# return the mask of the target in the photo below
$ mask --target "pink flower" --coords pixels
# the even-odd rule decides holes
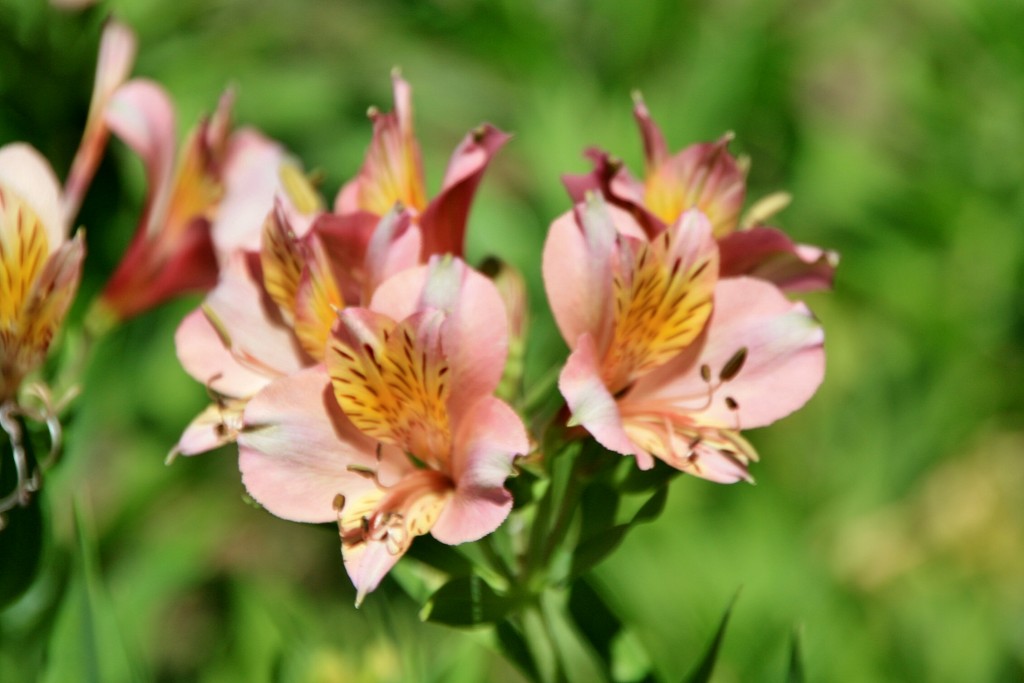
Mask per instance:
[[[0,405],[14,398],[22,379],[42,363],[78,288],[84,251],[81,233],[69,240],[60,185],[50,166],[34,148],[22,143],[0,146]]]
[[[424,262],[430,255],[447,253],[463,256],[465,229],[471,203],[481,178],[491,159],[510,137],[487,123],[467,135],[455,150],[447,168],[440,193],[431,201],[426,200],[420,149],[413,132],[411,90],[407,82],[396,72],[392,76],[396,111],[383,114],[374,108],[369,111],[374,127],[373,139],[362,168],[356,178],[345,185],[336,197],[335,214],[346,215],[365,212],[381,218],[397,205],[408,211],[423,233],[422,256]]]
[[[685,472],[720,482],[748,479],[747,466],[757,455],[738,431],[769,424],[797,409],[808,400],[824,377],[823,333],[803,304],[789,302],[772,284],[751,278],[719,279],[719,255],[709,219],[693,208],[651,239],[629,214],[593,197],[553,223],[544,250],[543,272],[548,296],[557,323],[572,352],[560,376],[559,386],[572,414],[572,424],[583,425],[604,447],[636,458],[640,468],[651,468],[654,456]]]
[[[325,359],[328,337],[342,307],[366,305],[379,284],[394,273],[417,264],[419,252],[419,233],[409,229],[408,218],[394,211],[375,224],[323,214],[303,236],[296,233],[282,201],[266,216],[258,253],[237,249],[223,267],[218,285],[208,294],[201,307],[187,316],[175,334],[179,360],[188,373],[208,387],[215,400],[188,427],[170,456],[199,454],[235,440],[247,400],[272,381]]]
[[[653,237],[675,221],[688,209],[697,208],[708,218],[721,252],[721,269],[723,277],[749,275],[770,281],[790,291],[830,288],[839,256],[834,252],[792,242],[782,231],[762,223],[788,204],[789,196],[782,193],[769,196],[756,203],[741,220],[741,213],[746,193],[747,162],[733,157],[726,149],[733,135],[726,134],[716,142],[691,145],[675,154],[670,153],[661,131],[651,117],[641,96],[635,95],[634,114],[640,129],[645,151],[645,176],[642,182],[634,178],[622,164],[597,150],[587,151],[595,166],[591,173],[580,176],[565,176],[564,181],[574,201],[582,202],[587,191],[599,191],[608,202],[631,213],[647,235]]]
[[[342,310],[330,339],[325,363],[274,381],[248,403],[239,442],[242,478],[250,494],[273,514],[286,519],[308,522],[338,521],[345,567],[357,589],[357,605],[371,592],[419,534],[431,533],[442,542],[453,544],[476,540],[497,528],[511,510],[512,498],[504,486],[514,457],[528,450],[527,434],[519,417],[493,394],[501,376],[507,348],[506,316],[494,285],[459,260],[433,259],[429,266],[405,270],[379,286],[369,307]]]
[[[137,78],[118,89],[107,107],[106,122],[143,160],[149,182],[149,191],[141,223],[121,263],[101,294],[100,308],[108,317],[127,319],[182,293],[207,290],[216,284],[219,266],[238,248],[258,249],[262,223],[278,194],[287,199],[291,197],[284,179],[293,171],[282,147],[251,129],[230,132],[231,92],[224,94],[213,117],[203,120],[188,138],[180,158],[176,158],[175,112],[168,96],[158,84]],[[301,214],[316,211],[317,204],[295,208],[289,200],[288,209],[296,225]]]

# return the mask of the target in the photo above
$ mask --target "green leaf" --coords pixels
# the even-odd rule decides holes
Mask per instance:
[[[613,640],[622,628],[622,623],[587,579],[579,579],[571,585],[568,609],[580,632],[587,640],[604,662],[606,667],[611,667]]]
[[[441,543],[428,534],[417,538],[415,542],[411,544],[405,556],[413,558],[426,565],[454,577],[468,576],[472,570],[472,565],[467,558],[452,546]]]
[[[455,626],[472,626],[497,622],[504,618],[515,603],[511,598],[497,594],[480,576],[472,575],[453,579],[440,588],[429,598],[420,615],[423,620]]]
[[[554,646],[563,680],[569,683],[591,683],[610,680],[610,671],[585,638],[570,615],[564,593],[548,590],[541,598],[541,609],[547,633]]]
[[[795,627],[792,632],[790,644],[788,668],[786,679],[786,683],[804,683],[806,679],[803,666],[801,640],[799,627]]]
[[[739,590],[731,600],[722,617],[718,628],[702,660],[697,668],[685,679],[685,683],[707,683],[711,678],[732,610],[739,595]]]
[[[137,660],[129,650],[119,626],[113,604],[100,575],[94,539],[83,519],[80,507],[75,505],[75,526],[78,544],[76,561],[70,589],[67,593],[49,643],[49,665],[43,678],[46,683],[58,683],[71,680],[93,683],[117,683],[123,681],[136,681],[146,678],[140,671]]]
[[[17,506],[5,513],[6,525],[0,532],[0,611],[21,596],[33,582],[38,573],[44,545],[44,524],[40,493],[34,493],[26,507]],[[0,450],[0,496],[5,496],[17,486],[17,475],[14,463],[11,444],[5,437]],[[28,437],[25,441],[30,471],[36,467]]]
[[[502,620],[496,624],[495,634],[497,641],[498,648],[504,657],[521,671],[529,680],[540,680],[540,673],[522,633],[508,620]]]
[[[618,547],[629,530],[635,525],[652,520],[661,514],[667,501],[667,485],[662,484],[637,511],[629,522],[611,527],[604,532],[583,540],[579,543],[573,555],[573,561],[570,576],[574,578],[580,576],[600,562]]]

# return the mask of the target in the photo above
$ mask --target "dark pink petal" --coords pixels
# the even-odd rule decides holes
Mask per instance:
[[[637,91],[634,95],[634,116],[639,126],[643,143],[647,173],[661,166],[668,158],[668,149],[663,135],[660,129],[653,120],[641,95]]]
[[[467,135],[455,150],[446,172],[441,192],[429,204],[420,219],[423,236],[422,256],[423,260],[434,254],[463,255],[467,220],[474,195],[484,172],[493,157],[511,136],[485,123]]]
[[[327,213],[317,216],[305,240],[319,240],[323,248],[323,253],[329,256],[330,266],[341,289],[342,296],[347,305],[367,305],[366,292],[369,286],[370,275],[367,271],[368,252],[374,232],[381,220],[380,216],[364,211],[341,215]]]
[[[767,280],[787,291],[808,291],[831,288],[838,263],[838,254],[832,251],[795,243],[781,231],[775,228],[759,226],[747,230],[731,233],[719,242],[722,260],[722,277],[747,275]]]
[[[189,222],[184,231],[175,238],[174,252],[162,255],[167,259],[161,261],[154,245],[143,232],[137,232],[117,269],[102,293],[103,303],[123,319],[135,316],[183,293],[206,291],[217,283],[218,265],[207,221],[201,217]]]
[[[248,402],[244,415],[244,427],[238,438],[242,479],[251,496],[275,515],[292,521],[315,522],[337,521],[334,498],[340,493],[353,498],[375,487],[367,478],[350,470],[349,466],[377,469],[377,442],[360,433],[342,413],[335,400],[326,371],[321,365],[276,380]]]

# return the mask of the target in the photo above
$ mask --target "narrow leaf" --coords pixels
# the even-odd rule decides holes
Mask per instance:
[[[699,665],[688,677],[684,679],[685,683],[707,683],[711,678],[719,653],[732,610],[739,595],[739,590],[731,600],[722,617],[718,628],[704,656]]]
[[[536,681],[540,679],[539,671],[524,637],[510,621],[503,620],[497,623],[495,633],[499,650],[507,660],[517,667],[526,678]]]
[[[800,631],[799,627],[795,627],[792,631],[790,645],[788,669],[786,679],[786,683],[805,683],[806,679],[804,671]]]

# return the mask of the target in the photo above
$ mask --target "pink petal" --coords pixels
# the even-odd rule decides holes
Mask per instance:
[[[104,118],[104,112],[113,93],[127,78],[134,62],[137,45],[136,37],[129,27],[113,19],[108,19],[104,27],[100,45],[93,91],[87,121],[81,142],[74,158],[66,180],[63,210],[66,222],[70,225],[77,213],[86,190],[91,181],[105,149],[109,134]]]
[[[599,361],[593,339],[590,334],[582,334],[559,377],[559,388],[572,414],[574,423],[581,425],[600,443],[607,448],[625,455],[634,455],[641,470],[653,467],[653,459],[649,454],[636,447],[624,429],[621,415],[615,399],[609,392],[601,378]]]
[[[397,202],[417,213],[424,210],[426,203],[424,195],[422,163],[419,146],[414,136],[412,125],[411,90],[407,82],[394,72],[392,76],[395,105],[395,112],[381,113],[373,107],[368,114],[373,122],[373,137],[363,165],[357,177],[342,188],[335,201],[335,212],[342,215],[365,210],[380,217],[391,210]]]
[[[225,344],[225,340],[221,337],[204,312],[198,309],[187,315],[176,331],[175,342],[178,359],[190,376],[219,394],[239,398],[253,395],[269,383],[273,377],[249,366],[242,364]]]
[[[502,375],[508,347],[507,318],[501,296],[492,282],[457,259],[434,258],[429,266],[406,270],[378,286],[370,308],[399,321],[426,307],[444,311],[447,316],[443,331],[443,346],[450,368],[452,393],[449,406],[454,420],[458,420],[459,414],[481,397],[492,394]]]
[[[273,207],[275,195],[281,190],[280,167],[285,157],[284,148],[251,128],[234,133],[230,141],[223,175],[225,191],[211,229],[219,258],[222,262],[232,251],[239,250],[258,251],[264,219]]]
[[[357,303],[367,303],[372,299],[373,293],[383,281],[400,272],[418,265],[421,250],[422,236],[420,229],[410,221],[410,214],[406,211],[392,211],[380,219],[367,245],[365,259],[366,281],[362,295]]]
[[[205,301],[205,306],[219,332],[228,337],[234,357],[255,372],[270,377],[292,373],[308,364],[291,329],[282,319],[279,310],[262,287],[256,256],[236,252],[227,263],[217,287],[210,292]]]
[[[420,220],[423,233],[423,259],[435,254],[463,255],[466,225],[473,198],[483,174],[493,157],[511,136],[486,123],[466,136],[456,149],[448,166],[441,192],[428,205]]]
[[[788,291],[808,291],[831,288],[838,263],[838,253],[809,246],[796,244],[780,230],[770,227],[755,227],[748,230],[735,232],[720,240],[723,277],[747,275],[767,280]]]
[[[644,148],[647,173],[661,166],[667,160],[669,155],[666,142],[660,129],[651,117],[647,107],[640,93],[636,92],[634,96],[634,116],[640,129]]]
[[[142,233],[153,237],[162,228],[171,197],[175,158],[176,135],[174,109],[165,91],[156,83],[143,79],[136,79],[125,84],[114,93],[106,113],[106,121],[111,130],[139,155],[146,168],[149,190]]]
[[[617,231],[610,220],[593,219],[579,223],[577,212],[568,212],[554,221],[550,227],[543,251],[542,272],[549,303],[562,336],[571,348],[584,332],[594,335],[596,342],[603,344],[612,324],[612,260]]]
[[[211,451],[234,441],[241,424],[242,413],[240,408],[211,404],[188,425],[168,458],[168,462],[177,455],[191,456]]]
[[[376,469],[377,442],[363,435],[345,418],[335,400],[324,367],[316,366],[275,381],[249,401],[244,414],[244,428],[238,439],[242,479],[251,496],[275,515],[292,521],[315,522],[335,521],[338,517],[332,503],[338,493],[353,497],[374,487],[373,483],[357,473],[349,470],[349,466]]]
[[[456,483],[456,491],[447,503],[432,531],[434,537],[445,543],[454,544],[476,540],[496,529],[506,517],[512,506],[512,497],[503,485],[511,473],[514,456],[525,454],[529,448],[529,441],[521,419],[507,404],[493,397],[487,397],[476,403],[467,413],[458,426],[452,464],[452,475]]]
[[[709,322],[703,347],[679,358],[640,380],[625,399],[631,406],[648,401],[675,405],[679,411],[693,414],[695,420],[713,426],[744,429],[767,425],[800,408],[814,394],[824,375],[823,331],[804,304],[791,302],[773,285],[750,277],[720,281],[716,288],[713,314]],[[745,359],[736,375],[716,389],[711,404],[707,405],[708,386],[701,377],[700,366],[707,365],[713,382],[718,381],[721,371],[744,350]],[[739,407],[729,408],[730,400]]]
[[[55,251],[67,238],[67,227],[63,219],[60,184],[48,162],[32,147],[25,143],[12,143],[0,147],[0,186],[14,193],[36,213],[47,236],[49,253]]]
[[[371,541],[357,544],[350,546],[342,545],[342,552],[346,571],[357,590],[357,594],[355,603],[357,607],[361,605],[366,595],[375,590],[380,582],[402,556],[389,552],[386,542],[380,541]]]

